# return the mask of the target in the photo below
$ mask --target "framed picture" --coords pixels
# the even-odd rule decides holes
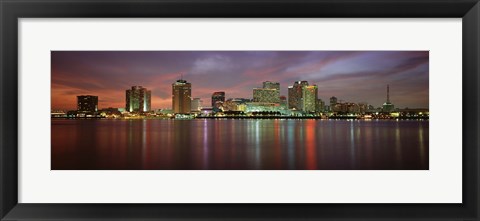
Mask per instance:
[[[1,220],[174,219],[305,219],[331,220],[386,219],[403,220],[426,219],[479,220],[478,87],[479,1],[301,1],[122,1],[40,1],[2,1],[1,118]]]
[[[51,170],[429,170],[429,165],[429,64],[429,51],[51,51]],[[339,72],[343,65],[362,67],[363,71]],[[144,82],[143,86],[130,86],[128,82]],[[354,86],[359,79],[371,83]],[[137,70],[141,73],[132,74],[124,69]],[[123,68],[105,72],[106,65],[108,69]]]

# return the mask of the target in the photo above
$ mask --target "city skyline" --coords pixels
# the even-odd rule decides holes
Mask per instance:
[[[75,95],[92,94],[98,96],[99,108],[118,107],[125,107],[125,89],[135,85],[141,85],[150,90],[152,109],[165,108],[172,109],[172,83],[180,79],[185,79],[192,84],[192,98],[201,98],[205,105],[209,103],[213,92],[225,90],[225,98],[253,98],[252,92],[253,88],[262,88],[262,81],[280,82],[280,95],[288,96],[287,87],[298,81],[304,80],[318,87],[318,98],[327,101],[333,96],[341,100],[352,102],[365,102],[379,108],[385,101],[385,85],[390,85],[391,89],[390,99],[397,107],[428,108],[428,51],[350,51],[220,51],[190,52],[186,51],[142,52],[124,52],[120,51],[100,52],[65,51],[52,51],[52,109],[76,109]]]

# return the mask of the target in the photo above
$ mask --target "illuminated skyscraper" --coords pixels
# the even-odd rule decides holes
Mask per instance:
[[[266,89],[273,89],[280,90],[280,83],[278,82],[274,82],[266,81],[264,82],[263,83],[263,88]]]
[[[302,91],[302,109],[300,110],[307,112],[315,112],[317,108],[318,96],[318,89],[317,85],[312,85],[310,86],[303,86]]]
[[[211,101],[212,105],[213,108],[218,107],[220,107],[225,101],[225,92],[221,91],[217,92],[214,92],[212,95]]]
[[[126,111],[131,112],[147,112],[151,110],[151,91],[146,89],[141,86],[132,86],[130,90],[126,90]]]
[[[302,104],[303,88],[305,86],[309,86],[308,81],[296,81],[293,86],[289,86],[288,89],[288,107],[289,109],[302,110],[303,106]]]
[[[96,112],[98,109],[98,96],[86,95],[80,95],[82,96],[77,96],[77,110],[81,112]]]
[[[253,101],[255,102],[270,103],[275,103],[279,104],[280,102],[280,83],[276,82],[265,81],[264,83],[263,81],[263,88],[254,88],[253,91]]]
[[[254,102],[273,103],[280,103],[280,91],[276,89],[254,88],[256,89],[253,89],[253,100]]]
[[[172,84],[172,108],[174,113],[177,113],[186,114],[191,112],[191,84],[186,81],[181,79]]]

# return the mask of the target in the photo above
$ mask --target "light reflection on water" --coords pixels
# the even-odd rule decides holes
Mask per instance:
[[[200,169],[271,170],[291,169],[296,170],[350,170],[354,169],[371,170],[383,170],[398,169],[411,170],[428,169],[429,144],[428,121],[350,120],[282,120],[276,119],[216,120],[208,119],[186,120],[105,120],[52,120],[52,170],[73,169],[119,169],[194,170]]]

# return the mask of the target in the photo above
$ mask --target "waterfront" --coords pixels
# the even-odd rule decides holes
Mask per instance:
[[[196,170],[200,169],[223,170],[346,170],[424,170],[429,168],[429,120],[347,120],[289,119],[242,119],[153,120],[63,119],[52,119],[52,170],[143,170]]]

